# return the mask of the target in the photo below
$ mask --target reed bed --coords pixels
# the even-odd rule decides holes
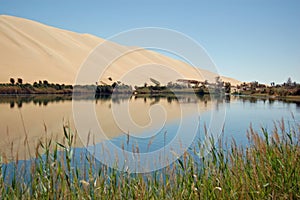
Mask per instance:
[[[210,154],[206,156],[203,144],[199,141],[173,164],[163,169],[146,174],[138,174],[118,171],[100,164],[95,160],[94,156],[88,153],[77,152],[74,144],[75,136],[68,127],[64,127],[65,142],[57,143],[52,140],[44,140],[37,146],[35,158],[27,162],[17,160],[9,161],[1,156],[0,165],[0,199],[136,199],[300,199],[300,125],[295,122],[286,126],[283,120],[274,124],[273,131],[269,132],[263,129],[257,132],[251,126],[247,132],[248,145],[240,146],[233,140],[229,142],[222,139],[210,138],[211,148]]]

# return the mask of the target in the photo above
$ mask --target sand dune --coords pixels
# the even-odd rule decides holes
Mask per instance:
[[[48,26],[40,23],[25,19],[11,16],[1,15],[0,18],[0,82],[8,82],[11,77],[17,78],[20,77],[26,82],[32,83],[39,80],[47,80],[51,82],[58,83],[75,84],[76,76],[82,64],[95,47],[106,40],[87,34],[80,34]],[[126,54],[118,59],[109,66],[103,75],[99,78],[108,83],[107,77],[112,77],[113,80],[121,80],[129,84],[136,85],[140,85],[147,81],[152,77],[164,83],[170,81],[174,81],[178,78],[206,79],[212,81],[217,74],[204,70],[196,69],[183,62],[149,50],[141,49]],[[97,53],[97,59],[94,63],[96,71],[102,67],[101,63],[106,63],[110,55],[127,52],[133,47],[126,47],[111,42],[101,51]],[[236,80],[222,76],[223,81],[229,81],[234,85],[240,82]],[[199,78],[199,72],[203,76]],[[94,83],[93,79],[90,83]]]

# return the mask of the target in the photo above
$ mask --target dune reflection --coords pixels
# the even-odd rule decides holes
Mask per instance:
[[[156,132],[167,123],[174,121],[191,114],[198,112],[202,113],[213,108],[217,102],[207,97],[196,98],[192,96],[182,96],[177,98],[169,97],[142,97],[117,96],[113,97],[102,97],[98,99],[89,98],[75,99],[74,101],[79,101],[83,104],[93,104],[98,121],[105,135],[97,133],[95,127],[91,127],[89,123],[89,119],[86,119],[84,128],[87,134],[91,134],[93,136],[89,144],[98,143],[104,140],[114,138],[124,134],[128,134],[137,136],[144,132]],[[51,138],[59,142],[63,142],[63,126],[69,124],[72,130],[75,130],[72,108],[72,98],[70,96],[64,97],[58,97],[50,99],[44,97],[6,97],[0,97],[0,138],[0,153],[10,159],[18,156],[19,159],[25,159],[35,155],[36,147],[41,139]],[[75,146],[80,147],[87,144],[87,138],[82,138],[82,134],[81,137],[77,137]]]

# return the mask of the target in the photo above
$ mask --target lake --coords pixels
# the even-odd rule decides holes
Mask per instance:
[[[287,102],[269,99],[260,99],[249,97],[228,96],[218,97],[189,95],[165,96],[141,96],[119,95],[97,97],[86,95],[75,96],[65,95],[33,95],[13,96],[1,95],[0,100],[0,153],[9,160],[16,158],[26,160],[35,156],[36,146],[47,138],[51,138],[63,144],[64,138],[63,126],[67,124],[76,136],[75,147],[82,150],[85,145],[90,152],[96,152],[100,161],[112,166],[118,159],[118,163],[129,162],[134,166],[138,163],[142,163],[154,169],[162,168],[172,161],[161,157],[160,151],[172,155],[175,159],[191,146],[194,142],[205,138],[205,131],[217,138],[222,134],[225,140],[231,140],[233,137],[238,145],[247,145],[246,133],[251,123],[255,130],[259,131],[262,127],[271,131],[276,123],[283,119],[287,124],[300,121],[300,104],[296,102]],[[154,167],[153,162],[161,163]],[[137,153],[141,157],[136,157]],[[150,159],[152,164],[148,163]],[[168,160],[167,164],[164,160]]]

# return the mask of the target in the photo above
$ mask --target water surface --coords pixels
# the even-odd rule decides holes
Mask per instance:
[[[71,95],[53,96],[40,95],[42,96],[0,96],[0,103],[0,152],[8,158],[28,159],[33,156],[39,141],[45,138],[53,138],[58,141],[63,141],[63,126],[67,124],[77,134],[76,147],[90,146],[108,141],[117,146],[132,151],[133,144],[138,144],[140,152],[153,152],[172,142],[179,130],[184,133],[180,142],[190,141],[194,139],[196,129],[196,136],[201,138],[204,134],[204,126],[210,127],[214,130],[213,118],[219,117],[218,121],[224,125],[224,138],[233,138],[242,145],[247,143],[246,131],[251,124],[258,131],[262,126],[268,130],[272,130],[274,123],[284,119],[287,123],[300,120],[300,103],[265,99],[247,98],[230,96],[220,97],[183,95],[175,97],[167,96],[138,97],[125,95],[103,96],[96,98],[92,96],[82,96],[74,99]],[[88,116],[84,116],[86,112],[85,105],[92,105],[99,126],[97,128]],[[76,110],[82,118],[79,128],[74,123],[74,101],[80,108]],[[99,127],[105,134],[99,134]],[[179,129],[184,126],[184,130]]]

